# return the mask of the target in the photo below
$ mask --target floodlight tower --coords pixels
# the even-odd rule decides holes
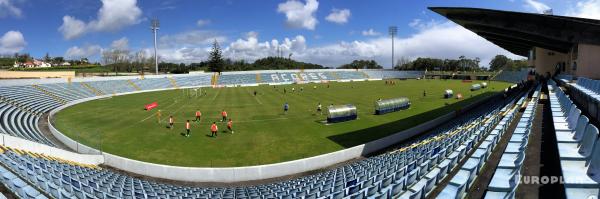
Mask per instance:
[[[154,48],[155,66],[155,72],[157,76],[158,74],[158,64],[157,47],[157,33],[159,29],[160,24],[158,19],[156,18],[151,21],[151,29],[153,33],[154,39]]]
[[[392,43],[392,69],[394,66],[394,37],[396,36],[397,32],[397,26],[390,26],[388,30],[390,37],[391,35]]]

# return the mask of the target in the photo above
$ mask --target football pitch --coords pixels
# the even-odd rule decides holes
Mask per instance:
[[[58,112],[53,119],[54,126],[65,135],[86,145],[116,155],[147,162],[179,166],[200,167],[224,167],[257,165],[282,162],[314,156],[354,146],[392,134],[428,121],[507,88],[511,83],[488,81],[488,88],[473,92],[469,90],[472,83],[465,83],[458,80],[396,80],[396,85],[386,85],[384,81],[350,82],[333,82],[326,84],[312,84],[224,88],[203,88],[197,94],[206,92],[200,96],[191,96],[185,92],[190,89],[182,89],[132,94],[91,101],[75,105]],[[327,125],[322,122],[326,119],[326,107],[330,104],[354,104],[358,110],[358,120]],[[397,98],[408,97],[412,103],[410,109],[383,115],[374,115],[374,102],[379,99]],[[222,110],[226,110],[233,121],[234,134],[228,132],[225,122],[220,122]],[[455,95],[461,93],[464,99],[442,99],[444,89],[453,89]],[[210,137],[210,124],[217,122],[219,128],[218,137]],[[191,137],[184,137],[186,120],[191,120]],[[158,107],[150,111],[144,110],[144,105],[157,101]],[[175,118],[174,129],[167,128],[169,114]],[[193,121],[197,110],[202,111],[202,119],[198,122]],[[287,114],[283,114],[283,105],[286,101],[291,106]],[[323,105],[324,110],[322,115],[316,112],[318,102]],[[160,123],[157,115],[159,109],[161,113]]]

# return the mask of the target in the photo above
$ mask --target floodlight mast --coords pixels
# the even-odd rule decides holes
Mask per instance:
[[[155,67],[155,72],[157,76],[158,74],[158,64],[157,47],[157,33],[159,29],[160,23],[158,19],[156,18],[151,21],[151,29],[153,33],[154,39],[154,49]]]
[[[392,60],[391,65],[392,63],[392,69],[394,66],[394,38],[397,33],[397,26],[390,26],[388,30],[392,40]]]

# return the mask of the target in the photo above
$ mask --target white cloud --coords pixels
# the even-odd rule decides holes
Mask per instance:
[[[436,21],[432,19],[432,20],[425,22],[423,20],[416,18],[418,19],[413,19],[409,24],[408,23],[409,27],[422,31],[436,26],[440,23]]]
[[[315,14],[318,8],[319,2],[316,0],[306,0],[306,4],[303,4],[302,2],[294,0],[289,0],[285,2],[278,4],[277,12],[286,14],[286,23],[289,27],[296,28],[304,28],[310,30],[314,30],[318,22],[315,16]]]
[[[8,16],[21,17],[22,15],[22,10],[14,5],[12,1],[10,0],[0,0],[0,18],[2,18]]]
[[[219,35],[217,32],[211,31],[193,30],[189,31],[180,33],[172,35],[167,35],[160,37],[159,42],[159,48],[187,47],[195,47],[201,45],[206,45],[211,43],[216,40],[221,43],[226,41],[226,37]]]
[[[462,55],[469,57],[478,57],[482,60],[481,64],[486,65],[492,57],[498,54],[505,54],[516,59],[516,56],[500,48],[462,27],[450,22],[433,25],[428,29],[419,30],[418,32],[408,37],[395,39],[395,57],[399,58],[402,56],[413,59],[419,57],[451,58],[455,59]],[[309,48],[303,55],[299,56],[302,60],[310,61],[328,66],[337,66],[355,59],[372,59],[378,61],[381,65],[390,67],[391,61],[391,43],[390,38],[384,36],[364,41],[340,42],[336,44],[313,48]]]
[[[295,54],[304,52],[307,48],[305,36],[299,35],[292,38],[285,38],[280,41],[276,39],[272,39],[271,41],[258,42],[258,34],[255,32],[250,32],[246,34],[246,39],[239,39],[231,43],[228,47],[224,49],[224,56],[231,57],[237,59],[241,59],[249,61],[253,61],[260,58],[277,55],[277,50],[279,49],[283,56],[287,56],[291,53]]]
[[[194,62],[199,62],[207,59],[209,50],[210,50],[212,42],[216,40],[222,46],[227,41],[226,37],[218,34],[218,32],[212,31],[193,30],[191,31],[183,32],[176,34],[163,36],[159,39],[158,54],[160,59],[169,62],[183,62],[187,63]],[[143,49],[146,51],[154,53],[151,49]]]
[[[211,20],[205,19],[199,19],[196,23],[196,24],[198,27],[202,27],[210,24],[211,22]]]
[[[325,66],[336,67],[356,59],[372,59],[384,66],[390,66],[391,52],[391,42],[389,37],[381,36],[366,40],[344,41],[322,46],[308,47],[306,40],[301,34],[291,39],[286,38],[281,41],[275,40],[261,42],[256,34],[250,34],[244,39],[235,40],[224,52],[225,56],[237,59],[244,59],[250,61],[263,57],[275,55],[277,46],[281,47],[284,57],[293,52],[293,58],[297,60],[321,64]],[[395,38],[395,58],[403,56],[413,59],[419,57],[451,58],[455,59],[462,55],[473,58],[478,57],[482,60],[481,64],[485,66],[494,55],[501,54],[508,55],[513,58],[517,57],[460,26],[449,22],[444,23],[432,23],[429,29],[418,30],[415,34],[402,38]]]
[[[74,46],[68,49],[65,53],[65,57],[69,59],[75,59],[88,58],[99,55],[102,50],[102,48],[98,45],[89,45],[82,47]]]
[[[568,11],[566,15],[571,16],[585,18],[596,19],[600,19],[600,0],[588,0],[584,1],[576,2],[575,9]]]
[[[10,54],[18,52],[24,49],[27,44],[21,32],[17,31],[12,31],[12,30],[7,32],[1,37],[0,38],[0,54]]]
[[[247,61],[251,61],[269,56],[276,56],[278,47],[284,57],[292,53],[292,58],[297,60],[324,65],[330,67],[336,67],[356,59],[372,59],[387,67],[391,65],[391,42],[389,37],[382,35],[365,40],[343,41],[321,46],[310,47],[304,35],[280,39],[267,39],[261,40],[257,32],[248,32],[241,38],[234,40],[228,44],[221,42],[224,57],[236,60],[242,59]],[[395,38],[395,58],[406,57],[412,59],[419,57],[427,57],[456,59],[462,55],[472,58],[478,57],[482,60],[481,65],[486,66],[493,57],[498,54],[503,54],[513,58],[520,58],[508,52],[478,36],[474,33],[452,22],[440,23],[434,21],[426,23],[428,28],[422,29],[417,29],[416,33],[405,37]],[[211,40],[206,38],[214,37],[215,35],[203,37],[204,42],[194,45],[180,45],[169,48],[159,49],[159,54],[165,61],[180,62],[199,62],[207,59]]]
[[[364,36],[377,36],[381,35],[381,33],[376,31],[373,31],[375,30],[371,28],[367,30],[364,30],[360,33]]]
[[[546,10],[549,10],[550,8],[549,6],[539,1],[533,0],[525,0],[525,6],[533,10],[537,13],[542,13]]]
[[[349,18],[351,15],[351,13],[349,9],[332,9],[331,13],[326,17],[326,20],[331,22],[339,24],[343,24],[347,23]]]
[[[111,43],[111,48],[119,50],[125,50],[129,49],[128,40],[126,37],[122,37],[121,39],[116,40]]]
[[[86,31],[86,26],[85,22],[82,21],[70,16],[64,16],[63,19],[63,24],[59,27],[59,31],[62,33],[64,38],[67,39],[71,39],[79,37],[85,33]]]
[[[102,6],[98,11],[97,18],[87,23],[74,17],[68,15],[63,17],[63,23],[58,30],[62,33],[64,38],[68,40],[79,37],[88,32],[112,32],[117,31],[125,27],[139,23],[142,12],[138,6],[136,0],[102,0]]]

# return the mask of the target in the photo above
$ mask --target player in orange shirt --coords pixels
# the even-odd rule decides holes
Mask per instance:
[[[196,111],[195,116],[196,117],[195,121],[200,121],[201,117],[201,113],[198,109],[198,111]]]
[[[211,137],[215,137],[217,136],[218,128],[215,121],[214,123],[213,121],[213,123],[210,128],[211,130]]]
[[[186,133],[186,137],[189,137],[190,135],[190,131],[191,125],[190,127],[190,122],[188,119],[185,125],[186,130],[187,132]]]
[[[232,119],[229,119],[228,124],[227,122],[227,127],[229,131],[233,134],[234,132],[232,129]]]
[[[224,110],[221,112],[222,118],[221,122],[225,122],[227,119],[227,112]]]

